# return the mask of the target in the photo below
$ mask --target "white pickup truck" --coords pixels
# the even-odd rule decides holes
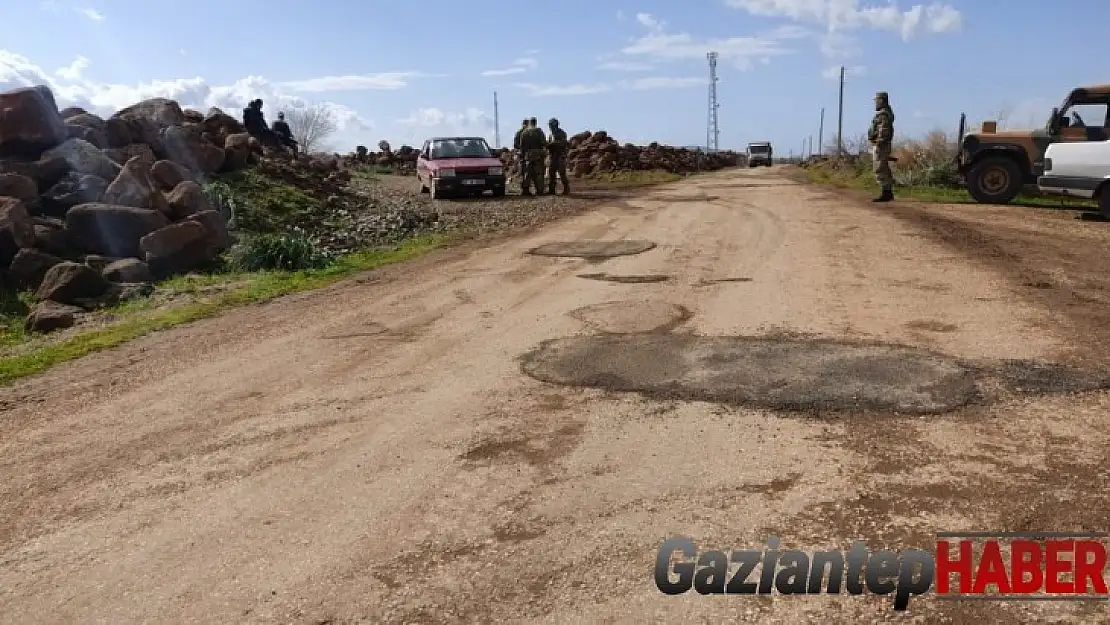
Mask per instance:
[[[1044,193],[1058,194],[1098,200],[1100,213],[1105,217],[1110,219],[1110,141],[1092,141],[1090,142],[1064,142],[1054,143],[1048,146],[1045,153],[1043,174],[1038,177],[1038,187]]]

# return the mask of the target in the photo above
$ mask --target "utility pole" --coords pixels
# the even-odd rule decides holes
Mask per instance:
[[[822,106],[820,117],[820,121],[818,141],[818,155],[823,155],[823,128],[825,112],[825,108]]]
[[[708,110],[707,137],[707,152],[714,153],[718,151],[719,142],[718,110],[719,106],[716,87],[718,80],[716,71],[718,56],[718,52],[710,51],[707,55],[709,65]]]
[[[495,131],[495,148],[500,149],[499,118],[499,112],[497,92],[495,90],[493,94]]]
[[[837,148],[838,156],[843,156],[842,126],[843,124],[843,104],[845,67],[841,65],[840,72],[839,103],[838,118],[837,141]]]

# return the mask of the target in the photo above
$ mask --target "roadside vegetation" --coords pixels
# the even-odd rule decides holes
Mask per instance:
[[[907,139],[896,142],[892,153],[897,160],[891,164],[895,180],[895,194],[897,198],[928,202],[977,204],[964,187],[956,169],[957,137],[938,130],[916,139]],[[808,182],[867,192],[878,192],[878,187],[872,169],[872,162],[864,136],[851,141],[845,141],[846,156],[819,157],[800,163],[799,177]],[[1023,206],[1083,210],[1095,208],[1094,202],[1081,199],[1039,194],[1034,186],[1027,188],[1010,203]],[[826,152],[835,154],[835,144]]]

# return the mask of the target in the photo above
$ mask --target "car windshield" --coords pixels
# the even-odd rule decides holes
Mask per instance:
[[[485,140],[480,138],[457,138],[433,140],[431,148],[431,159],[459,158],[490,158],[492,155],[489,147]]]
[[[765,145],[760,146],[750,146],[749,151],[753,153],[765,153],[769,151],[770,147]]]

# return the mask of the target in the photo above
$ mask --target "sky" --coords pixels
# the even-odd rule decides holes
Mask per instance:
[[[334,112],[340,128],[328,143],[341,153],[385,139],[393,145],[419,145],[427,136],[479,135],[505,146],[524,117],[557,118],[569,133],[604,130],[622,142],[707,145],[709,50],[718,52],[719,148],[742,149],[748,141],[772,140],[779,155],[801,152],[809,140],[817,147],[824,108],[824,144],[834,143],[837,126],[839,67],[846,67],[843,120],[844,139],[856,138],[867,129],[875,90],[887,90],[895,112],[897,136],[910,137],[938,129],[955,133],[961,111],[974,123],[1000,117],[1004,127],[1040,126],[1072,87],[1110,81],[1089,49],[1104,36],[1110,5],[1106,0],[1061,0],[1054,10],[1032,0],[953,0],[949,3],[917,4],[868,0],[564,0],[536,4],[489,0],[423,0],[409,4],[379,0],[192,0],[188,2],[116,0],[5,0],[0,6],[0,90],[35,84],[50,85],[60,106],[78,105],[103,116],[148,97],[167,97],[202,111],[215,105],[238,117],[249,99],[263,98],[268,121],[293,106],[326,106]],[[498,101],[499,124],[495,124],[494,92]]]

